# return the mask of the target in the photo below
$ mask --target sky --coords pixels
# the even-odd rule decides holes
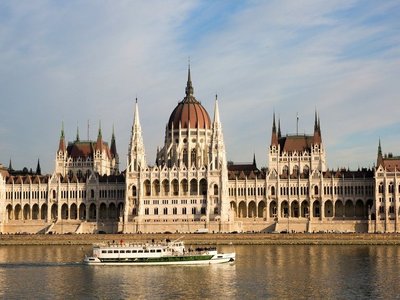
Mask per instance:
[[[240,163],[251,162],[255,153],[258,167],[267,166],[273,112],[280,118],[282,134],[296,134],[296,116],[299,115],[299,133],[312,134],[315,110],[319,112],[323,140],[329,169],[345,168],[374,167],[379,139],[384,153],[400,154],[400,1],[317,1],[307,0],[285,1],[198,1],[175,0],[163,1],[7,1],[0,1],[0,162],[7,167],[11,158],[14,169],[35,168],[39,158],[43,173],[53,173],[62,123],[68,141],[74,141],[78,127],[81,139],[95,139],[100,125],[104,140],[110,141],[114,126],[121,171],[125,170],[136,96],[138,101],[147,162],[154,165],[157,146],[163,146],[166,125],[173,108],[184,98],[189,56],[195,96],[213,117],[214,98],[217,93],[228,160]]]

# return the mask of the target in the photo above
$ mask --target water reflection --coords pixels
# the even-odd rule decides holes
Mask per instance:
[[[123,266],[89,267],[73,263],[81,260],[84,252],[88,252],[90,247],[72,246],[12,246],[0,247],[0,298],[27,298],[34,294],[41,299],[65,299],[78,298],[125,299],[129,298],[146,299],[176,298],[181,299],[212,299],[221,298],[225,299],[306,298],[348,299],[361,298],[396,298],[400,291],[397,285],[399,278],[398,272],[400,265],[400,249],[395,246],[236,246],[237,260],[235,264],[229,264],[205,266],[167,266],[137,267]],[[220,251],[231,252],[231,247],[219,247]]]

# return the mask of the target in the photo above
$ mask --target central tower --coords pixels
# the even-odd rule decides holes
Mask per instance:
[[[206,227],[211,231],[227,231],[232,218],[230,213],[227,189],[228,183],[226,154],[219,113],[217,97],[215,101],[213,122],[201,103],[195,98],[189,65],[185,96],[172,111],[165,129],[164,145],[157,150],[155,167],[146,165],[144,146],[137,103],[135,109],[134,123],[129,151],[126,178],[126,195],[124,219],[124,232],[138,232],[193,231],[197,229]]]
[[[212,135],[212,131],[210,118],[206,110],[198,100],[193,96],[194,90],[191,79],[190,68],[189,66],[187,84],[185,92],[186,94],[183,100],[181,100],[171,114],[166,129],[164,147],[157,151],[157,157],[156,162],[158,166],[162,166],[167,165],[169,168],[173,166],[180,167],[185,165],[187,169],[193,167],[198,168],[209,165],[209,142]]]

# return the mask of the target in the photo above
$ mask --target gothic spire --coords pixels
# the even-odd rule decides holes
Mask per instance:
[[[58,151],[61,152],[59,151],[65,152],[66,148],[65,140],[64,129],[64,124],[62,121],[62,127],[60,137],[59,146]]]
[[[280,117],[278,120],[278,139],[281,138],[281,130],[280,121]]]
[[[118,156],[117,155],[116,143],[115,138],[114,130],[114,126],[113,124],[112,133],[111,144],[110,149],[111,155],[114,157]]]
[[[273,122],[272,129],[271,142],[271,146],[273,145],[277,146],[278,144],[278,136],[276,128],[275,115],[275,111],[273,114]]]
[[[214,123],[220,123],[219,109],[218,102],[218,97],[216,93],[215,98],[214,114]]]
[[[39,158],[38,158],[36,170],[36,175],[41,175],[41,168]]]
[[[78,143],[80,141],[79,132],[79,126],[77,126],[76,140]]]
[[[185,92],[186,92],[186,97],[193,96],[194,89],[193,88],[191,78],[190,67],[190,63],[189,61],[188,70],[188,77],[187,84]]]

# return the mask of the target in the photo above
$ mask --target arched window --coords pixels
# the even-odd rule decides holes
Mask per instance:
[[[317,184],[315,187],[314,185],[314,194],[317,195],[318,195],[319,191]]]
[[[285,165],[282,169],[282,175],[287,176],[289,172],[289,170],[288,166]]]
[[[307,177],[309,173],[309,169],[308,165],[305,165],[303,168],[303,172]]]
[[[196,162],[196,157],[197,159],[196,153],[196,149],[192,149],[191,152],[191,164],[195,166],[197,165]]]
[[[183,161],[184,165],[188,166],[188,156],[187,149],[184,149],[183,152]]]
[[[216,183],[214,186],[214,195],[218,195],[218,186]]]
[[[379,193],[383,193],[383,185],[382,181],[379,185],[379,189],[378,187],[379,190]]]
[[[136,196],[137,195],[137,191],[136,186],[133,186],[132,189],[132,196]]]

